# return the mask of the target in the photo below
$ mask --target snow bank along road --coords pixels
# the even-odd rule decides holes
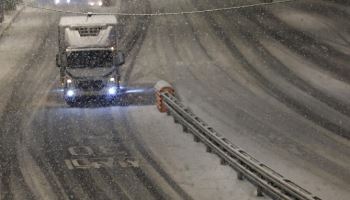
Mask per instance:
[[[182,100],[211,125],[226,137],[266,164],[323,199],[347,200],[350,195],[350,119],[350,85],[349,7],[329,1],[308,0],[278,6],[194,15],[159,17],[124,17],[120,19],[125,25],[121,43],[128,55],[127,62],[123,69],[123,83],[134,88],[149,89],[160,79],[164,79],[174,84]],[[192,142],[190,136],[181,134],[181,127],[174,125],[171,118],[158,113],[151,93],[135,93],[124,99],[122,106],[101,106],[94,104],[80,108],[68,108],[60,96],[57,69],[54,62],[57,49],[57,37],[56,26],[60,14],[26,8],[0,40],[0,134],[1,147],[0,166],[0,199],[216,199],[254,199],[254,186],[236,181],[234,172],[227,167],[221,166],[214,155],[206,154],[204,146]],[[104,11],[143,12],[171,12],[237,5],[256,1],[238,1],[178,0],[170,1],[150,0],[146,1],[135,0],[131,1],[116,1],[113,7],[100,9]],[[91,9],[75,6],[61,6],[65,9],[87,11]]]

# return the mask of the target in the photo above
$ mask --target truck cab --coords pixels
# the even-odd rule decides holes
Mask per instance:
[[[115,99],[120,91],[120,77],[119,68],[124,62],[124,56],[122,52],[118,51],[117,40],[117,20],[115,16],[109,15],[94,15],[90,16],[69,16],[61,17],[58,29],[58,37],[59,51],[56,57],[56,64],[60,69],[60,79],[63,87],[65,100],[70,105],[74,103],[79,97],[92,96],[102,96],[111,99]]]

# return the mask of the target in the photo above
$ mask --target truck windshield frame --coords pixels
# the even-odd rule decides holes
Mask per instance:
[[[113,65],[113,51],[109,50],[92,50],[88,51],[73,51],[67,52],[67,67],[70,68],[93,68],[112,67]]]

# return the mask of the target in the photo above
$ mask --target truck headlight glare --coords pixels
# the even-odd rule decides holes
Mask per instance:
[[[72,83],[72,80],[71,79],[67,79],[67,83],[70,84]]]
[[[113,77],[112,77],[108,80],[111,82],[115,82],[115,78]]]
[[[68,97],[73,97],[75,93],[74,92],[73,90],[68,90],[66,94]]]
[[[108,90],[108,94],[110,95],[114,95],[118,92],[117,91],[116,87],[110,87]]]

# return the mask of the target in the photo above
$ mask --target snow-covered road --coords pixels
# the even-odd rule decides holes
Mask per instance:
[[[70,108],[63,101],[59,86],[58,70],[55,66],[55,55],[57,51],[57,25],[60,14],[26,7],[0,40],[0,177],[0,199],[199,199],[255,199],[255,188],[247,182],[237,181],[235,172],[227,166],[220,166],[217,156],[206,153],[203,145],[193,142],[191,136],[183,133],[181,127],[172,122],[172,118],[158,112],[154,104],[154,96],[150,90],[158,79],[167,80],[175,86],[178,95],[192,110],[223,135],[264,163],[323,199],[347,200],[350,196],[350,56],[350,7],[326,1],[308,0],[288,4],[231,11],[191,15],[152,17],[119,17],[120,22],[124,25],[120,46],[127,52],[127,61],[122,70],[123,84],[139,91],[125,96],[120,105],[108,106],[92,103],[84,107]],[[244,1],[176,0],[169,1],[153,0],[117,1],[112,7],[96,9],[105,12],[172,12],[222,7],[258,2],[255,0]],[[92,8],[74,6],[61,6],[55,8],[88,11]]]

